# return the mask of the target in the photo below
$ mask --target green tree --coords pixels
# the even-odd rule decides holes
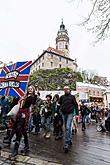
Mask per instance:
[[[74,72],[72,69],[68,68],[55,68],[57,69],[48,70],[50,69],[46,70],[39,70],[33,73],[30,77],[30,83],[36,86],[38,86],[39,89],[44,90],[53,90],[64,89],[62,88],[66,85],[69,85],[72,90],[75,90],[76,86],[76,81],[80,81],[81,83],[83,80],[83,79],[80,72]]]

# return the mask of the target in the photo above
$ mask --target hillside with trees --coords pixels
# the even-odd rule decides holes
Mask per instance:
[[[76,86],[76,81],[84,82],[83,81],[83,79],[80,72],[74,72],[72,69],[68,68],[55,68],[57,69],[47,70],[39,70],[33,73],[30,77],[30,83],[34,85],[40,89],[41,90],[62,90],[65,85],[69,85],[72,90],[75,90]]]
[[[76,82],[83,82],[98,85],[107,86],[108,82],[107,78],[105,77],[100,76],[96,73],[86,70],[79,72],[80,71],[74,72],[72,69],[68,68],[55,68],[57,69],[53,69],[41,70],[41,69],[33,73],[30,77],[30,83],[39,88],[39,90],[62,90],[65,85],[71,86],[69,87],[73,90],[77,89],[76,88]]]

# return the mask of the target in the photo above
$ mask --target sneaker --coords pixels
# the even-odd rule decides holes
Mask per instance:
[[[43,137],[45,138],[46,134],[47,133],[43,133]]]
[[[82,128],[82,131],[85,131],[85,128]]]
[[[67,153],[69,151],[68,146],[69,145],[64,145],[63,150],[64,148],[64,153]]]
[[[47,133],[45,137],[47,139],[51,138],[50,137],[50,133]]]
[[[60,138],[61,137],[57,136],[56,135],[55,140],[59,140]]]
[[[69,146],[72,146],[72,141],[69,141]]]

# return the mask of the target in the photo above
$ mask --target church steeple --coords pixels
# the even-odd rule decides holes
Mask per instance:
[[[60,26],[60,29],[57,34],[56,41],[56,49],[63,51],[65,54],[65,56],[69,57],[69,39],[67,30],[65,28],[65,24],[64,26],[63,19]]]

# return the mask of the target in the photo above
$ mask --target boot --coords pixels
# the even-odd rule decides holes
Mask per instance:
[[[10,136],[10,132],[12,131],[8,130],[7,131],[7,136],[3,138],[5,139],[3,140],[7,140]]]
[[[24,141],[25,146],[23,150],[20,152],[25,153],[29,151],[29,147],[28,138],[29,137],[25,136]]]
[[[29,150],[29,145],[25,146],[21,151],[21,153],[27,153]]]
[[[12,132],[11,130],[10,135],[8,139],[4,139],[3,142],[4,143],[11,145],[11,139],[13,138],[14,134],[13,130]]]
[[[11,157],[14,157],[18,155],[19,142],[16,142],[14,147],[13,152],[11,155]]]

